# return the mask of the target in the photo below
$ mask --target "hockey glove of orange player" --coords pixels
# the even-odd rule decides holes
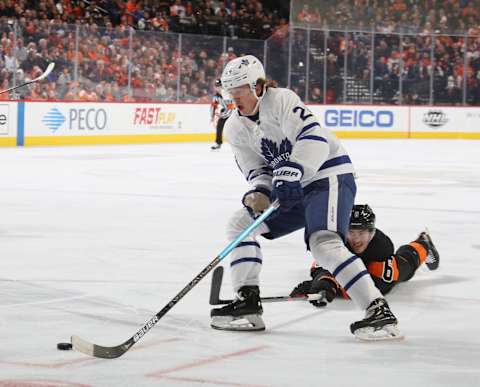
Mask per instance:
[[[308,281],[304,281],[296,286],[289,296],[296,297],[311,294],[316,294],[322,291],[325,291],[325,299],[309,301],[311,304],[317,307],[323,307],[328,304],[324,301],[332,302],[340,292],[340,286],[328,270],[319,267],[312,270],[311,274],[313,279]]]

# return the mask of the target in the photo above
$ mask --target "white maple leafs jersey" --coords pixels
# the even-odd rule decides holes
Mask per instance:
[[[348,155],[335,134],[328,129],[321,127],[318,118],[313,114],[309,110],[294,91],[283,88],[268,88],[263,98],[260,102],[258,120],[254,123],[251,118],[243,116],[236,110],[226,122],[224,130],[225,136],[230,144],[238,166],[249,183],[254,187],[261,186],[272,189],[272,173],[280,161],[287,160],[300,164],[304,169],[304,174],[301,181],[303,187],[319,179],[339,174],[354,173],[354,168]]]

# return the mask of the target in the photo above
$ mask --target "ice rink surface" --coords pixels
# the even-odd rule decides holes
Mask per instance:
[[[227,245],[223,230],[231,213],[238,208],[247,185],[237,169],[227,145],[218,152],[211,152],[208,144],[177,144],[43,148],[0,149],[0,323],[0,387],[73,386],[359,386],[476,386],[480,385],[480,142],[453,140],[344,140],[358,173],[357,203],[368,202],[377,213],[377,226],[390,235],[397,247],[414,239],[427,225],[442,257],[440,269],[432,273],[422,266],[410,282],[400,285],[387,297],[407,339],[399,342],[360,343],[349,332],[349,323],[364,316],[350,301],[337,300],[322,310],[303,302],[264,304],[265,333],[218,332],[210,328],[208,299],[210,276],[204,279],[123,357],[113,360],[95,359],[74,351],[57,351],[56,344],[75,334],[101,345],[118,345],[130,337]],[[262,296],[286,295],[297,283],[307,278],[310,259],[305,252],[301,231],[280,240],[263,242]],[[222,297],[231,297],[227,257],[226,274]]]

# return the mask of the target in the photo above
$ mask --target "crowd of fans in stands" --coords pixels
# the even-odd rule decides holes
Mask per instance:
[[[373,79],[374,102],[389,103],[401,103],[417,104],[429,102],[431,81],[433,73],[433,100],[438,103],[462,104],[465,84],[467,102],[480,105],[480,0],[317,0],[323,7],[314,7],[312,0],[306,0],[296,14],[294,24],[308,23],[333,28],[340,23],[363,31],[347,33],[340,31],[328,33],[325,47],[323,30],[312,30],[308,48],[305,30],[296,30],[293,36],[291,73],[288,77],[288,2],[245,0],[230,1],[212,0],[0,0],[0,86],[2,90],[38,76],[52,60],[56,63],[56,70],[47,82],[22,89],[16,98],[97,101],[164,101],[209,102],[215,78],[219,76],[224,63],[238,55],[251,53],[263,60],[264,44],[262,40],[245,41],[245,37],[267,39],[267,72],[283,86],[288,83],[302,96],[313,102],[366,102],[359,97],[358,101],[343,99],[352,82],[365,85],[365,90],[369,90]],[[305,55],[310,55],[309,85],[305,88]],[[376,30],[372,45],[371,27]],[[455,37],[456,30],[464,32]],[[327,76],[324,81],[324,65]]]
[[[312,0],[303,0],[294,3],[295,18],[292,23],[299,25],[308,25],[331,29],[342,29],[347,28],[371,31],[373,29],[381,33],[390,33],[394,32],[411,33],[467,34],[478,35],[480,31],[479,17],[480,13],[480,0],[324,0],[320,1]]]
[[[25,18],[29,23],[38,20],[47,20],[59,23],[96,25],[102,27],[124,25],[147,31],[178,32],[211,35],[225,35],[243,38],[264,39],[271,35],[274,28],[282,18],[287,19],[289,15],[288,1],[280,2],[273,0],[237,0],[233,1],[205,0],[0,0],[0,15],[16,19]]]

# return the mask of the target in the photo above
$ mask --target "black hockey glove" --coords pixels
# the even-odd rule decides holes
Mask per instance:
[[[325,291],[326,301],[332,302],[340,291],[340,288],[337,282],[330,272],[322,268],[314,268],[311,273],[313,279],[309,281],[304,281],[298,285],[290,294],[291,297],[296,297],[311,294],[316,294]],[[327,305],[324,299],[311,301],[309,302],[316,307],[323,307]]]

